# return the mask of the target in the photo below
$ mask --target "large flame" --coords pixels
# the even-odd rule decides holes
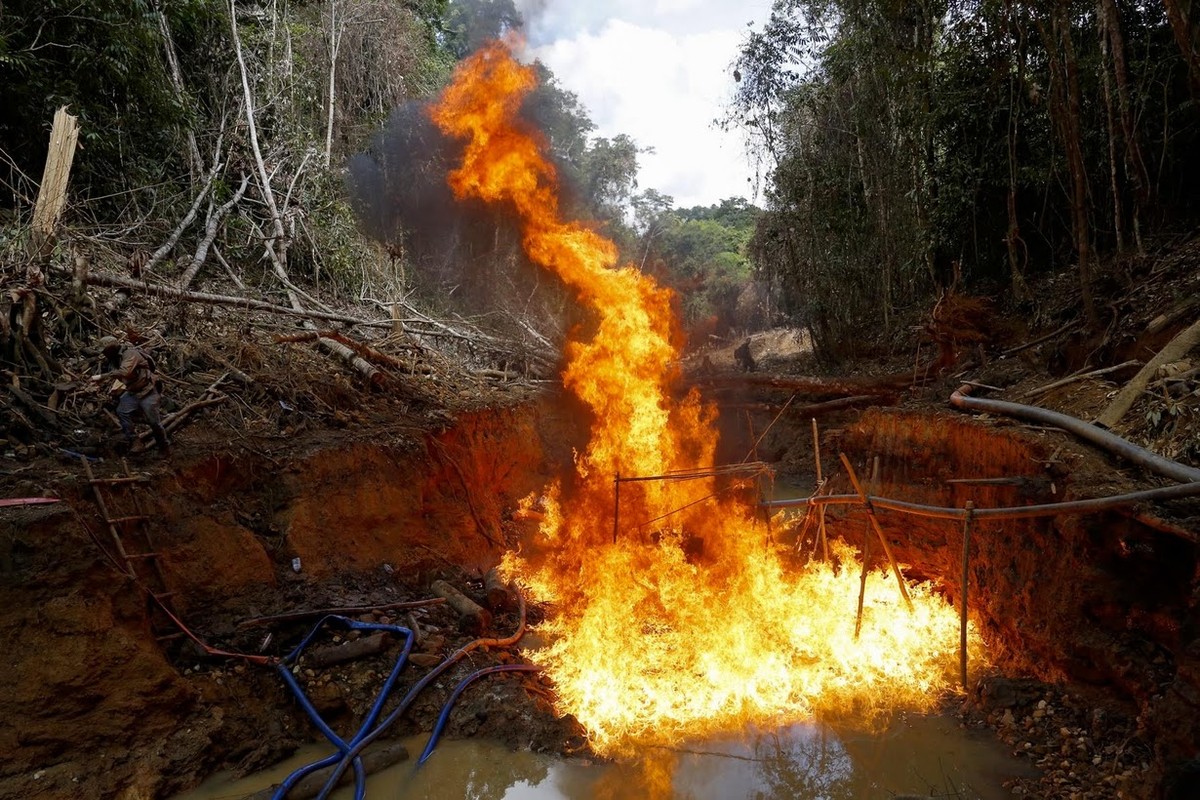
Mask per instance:
[[[958,618],[942,599],[920,586],[910,588],[916,612],[906,610],[897,587],[881,572],[872,576],[861,636],[853,637],[859,580],[855,554],[849,547],[837,546],[835,564],[812,564],[801,572],[789,567],[748,505],[703,471],[714,463],[714,413],[694,391],[681,398],[673,394],[679,353],[668,291],[631,266],[617,267],[615,245],[583,225],[559,218],[555,169],[542,155],[539,135],[519,122],[519,106],[535,84],[534,71],[517,63],[507,46],[497,42],[464,61],[431,115],[441,130],[466,142],[462,165],[449,178],[456,195],[509,205],[522,221],[525,250],[533,261],[557,274],[591,313],[595,323],[568,345],[564,382],[593,412],[589,443],[577,458],[574,479],[547,487],[538,539],[505,561],[536,597],[554,604],[554,616],[541,627],[549,646],[530,655],[545,666],[556,683],[562,709],[575,715],[590,733],[595,750],[618,754],[635,745],[662,744],[751,724],[776,724],[822,715],[868,718],[883,708],[927,708],[946,687],[958,640]],[[619,483],[619,506],[613,500],[616,476],[671,479]],[[978,658],[982,645],[972,633],[971,647]]]

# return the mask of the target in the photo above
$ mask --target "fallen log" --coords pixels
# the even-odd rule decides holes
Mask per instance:
[[[1194,348],[1200,345],[1200,318],[1168,342],[1130,381],[1118,394],[1110,404],[1097,418],[1097,423],[1111,429],[1121,420],[1146,388],[1150,380],[1154,378],[1159,368],[1181,358]]]
[[[694,385],[710,388],[741,387],[747,386],[786,390],[799,394],[818,395],[873,396],[893,394],[921,382],[908,373],[873,379],[856,379],[852,378],[828,379],[800,376],[744,374],[733,374],[702,377],[690,382]]]
[[[1049,333],[1037,338],[1007,350],[1003,351],[1001,355],[1006,357],[1017,353],[1045,342],[1059,335],[1080,324],[1080,320],[1071,320],[1060,327]]]
[[[85,285],[91,285],[125,289],[140,292],[163,299],[238,307],[248,310],[255,310],[310,319],[318,319],[355,325],[370,325],[370,321],[334,312],[314,311],[293,308],[248,298],[187,291],[172,287],[153,284],[138,280],[89,272],[81,277]]]
[[[1195,298],[1188,298],[1168,312],[1153,319],[1147,326],[1147,332],[1151,334],[1157,334],[1188,314],[1192,309],[1196,303]]]
[[[198,410],[212,406],[218,405],[226,401],[227,397],[222,396],[218,397],[208,398],[193,402],[179,411],[169,415],[164,421],[164,427],[168,432],[172,432],[183,424],[191,414]]]
[[[335,645],[331,645],[314,648],[309,652],[308,657],[314,667],[323,668],[378,654],[387,649],[391,637],[385,632],[380,632],[357,640]]]
[[[404,745],[392,742],[362,754],[362,762],[366,774],[376,773],[410,758],[408,751]],[[336,765],[312,772],[298,783],[287,794],[288,800],[309,800],[318,796]],[[276,784],[245,797],[244,800],[271,800],[281,784]],[[353,779],[353,772],[346,772],[337,785],[348,785]]]
[[[59,426],[57,415],[47,407],[37,402],[29,395],[21,389],[9,384],[9,391],[19,402],[35,415],[46,428],[57,430]]]
[[[277,335],[274,339],[276,344],[309,342],[318,341],[322,339],[330,339],[343,345],[365,359],[411,373],[416,370],[415,365],[411,362],[391,356],[362,343],[349,338],[335,331],[321,330],[287,335]]]
[[[167,434],[172,433],[186,422],[192,413],[201,409],[221,404],[227,400],[227,396],[208,397],[194,402],[177,411],[162,417],[162,424]],[[143,442],[148,442],[153,435],[151,431],[144,431],[138,435],[138,439]]]
[[[1078,373],[1031,390],[1021,395],[1021,399],[1028,399],[1075,382],[1116,372],[1136,366],[1141,366],[1141,362],[1136,360],[1129,360],[1121,364],[1099,369]]]
[[[787,408],[786,413],[796,415],[809,417],[866,404],[885,405],[895,404],[896,400],[895,396],[879,395],[858,395],[802,406],[792,406]],[[723,410],[741,410],[771,413],[779,411],[782,406],[778,404],[762,403],[722,403],[718,401],[718,407]]]
[[[318,337],[317,342],[318,346],[327,352],[338,357],[356,371],[373,386],[381,386],[386,379],[383,374],[349,347],[336,340],[326,337]]]
[[[461,615],[461,622],[475,633],[488,629],[492,622],[492,614],[450,584],[443,580],[438,580],[432,584],[431,589],[434,594],[445,599],[447,603]]]

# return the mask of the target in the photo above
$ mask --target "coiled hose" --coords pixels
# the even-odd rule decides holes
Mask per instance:
[[[483,647],[503,647],[513,644],[524,635],[526,620],[526,607],[523,595],[518,592],[519,604],[519,624],[514,634],[504,638],[483,638],[474,640],[455,651],[410,689],[397,707],[391,712],[372,730],[349,747],[342,755],[340,761],[319,794],[317,800],[326,800],[345,772],[360,755],[363,750],[401,717],[418,695],[427,685],[473,650]]]
[[[283,800],[296,784],[309,774],[337,763],[359,743],[371,730],[409,657],[415,639],[413,631],[400,626],[378,623],[365,623],[336,615],[329,615],[320,620],[294,650],[277,664],[277,670],[313,723],[339,751],[299,768],[291,773],[275,791],[271,800]],[[348,743],[332,730],[312,704],[289,669],[310,642],[327,623],[353,630],[374,630],[395,633],[404,637],[404,647],[376,699],[354,737]],[[364,800],[366,789],[366,775],[360,757],[356,755],[352,761],[355,772],[355,800]]]

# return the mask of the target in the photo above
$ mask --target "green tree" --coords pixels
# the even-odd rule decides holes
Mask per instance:
[[[65,105],[80,118],[80,147],[75,161],[73,185],[98,195],[117,192],[127,187],[149,185],[162,179],[180,151],[185,132],[196,121],[197,110],[175,92],[164,60],[163,42],[156,8],[146,0],[8,0],[0,14],[0,106],[6,110],[0,118],[0,138],[15,168],[31,176],[39,176],[50,121],[56,108]],[[198,53],[208,49],[207,35],[221,17],[220,4],[203,0],[189,0],[165,5],[163,11],[180,35],[179,44]],[[13,203],[11,195],[2,202]]]
[[[1029,301],[1024,275],[1075,263],[1084,308],[1093,283],[1094,254],[1139,238],[1146,220],[1196,213],[1185,186],[1197,178],[1200,165],[1187,155],[1200,143],[1200,119],[1188,94],[1188,64],[1180,57],[1162,6],[1102,0],[1060,0],[1051,5],[1024,0],[777,0],[766,28],[750,34],[735,65],[740,87],[726,123],[751,133],[769,169],[768,204],[749,250],[759,270],[771,279],[791,314],[811,326],[819,351],[830,358],[865,330],[878,330],[888,342],[946,286],[986,293],[1007,282],[1012,300]],[[1161,167],[1152,170],[1141,153],[1159,152]]]

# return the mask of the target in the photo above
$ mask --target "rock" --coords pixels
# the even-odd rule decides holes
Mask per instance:
[[[410,655],[408,660],[413,664],[417,666],[426,668],[435,666],[443,660],[441,656],[428,653],[416,653]]]
[[[999,676],[989,676],[979,681],[976,687],[976,693],[979,705],[984,709],[1010,709],[1030,702],[1040,693],[1041,687],[1037,682],[1027,679],[1016,679]]]

